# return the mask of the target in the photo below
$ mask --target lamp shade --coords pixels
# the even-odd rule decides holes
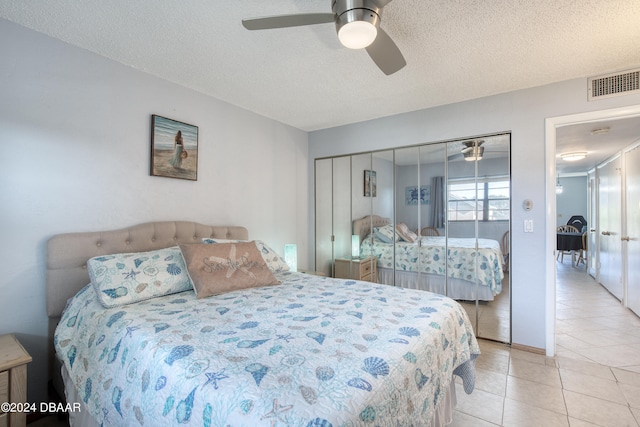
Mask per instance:
[[[352,235],[351,246],[351,252],[352,258],[359,258],[359,254],[360,248],[359,249],[360,243],[359,235]]]
[[[289,267],[291,271],[297,271],[297,244],[285,244],[284,251],[284,255],[285,261]]]

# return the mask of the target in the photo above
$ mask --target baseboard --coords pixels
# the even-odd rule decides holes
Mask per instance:
[[[539,348],[520,344],[514,343],[512,343],[510,348],[519,350],[533,353],[542,355],[546,355],[546,350],[542,348]]]

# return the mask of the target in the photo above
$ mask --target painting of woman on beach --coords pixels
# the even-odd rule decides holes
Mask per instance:
[[[151,175],[193,180],[197,180],[198,134],[198,127],[156,115],[152,115]]]

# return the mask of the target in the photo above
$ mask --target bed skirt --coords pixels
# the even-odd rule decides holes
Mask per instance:
[[[70,427],[100,427],[100,425],[89,412],[68,373],[64,364],[62,364],[61,373],[65,388],[66,401],[69,403],[80,403],[80,411],[69,412],[69,423]],[[443,427],[452,423],[453,419],[453,409],[457,403],[455,387],[455,381],[453,377],[446,392],[444,398],[436,409],[434,418],[431,422],[429,427]]]
[[[494,301],[494,296],[491,289],[486,286],[476,285],[475,283],[455,278],[449,278],[446,284],[443,276],[424,273],[408,272],[382,268],[378,268],[378,283],[393,285],[405,288],[423,290],[445,295],[455,300],[474,301],[477,299],[481,301]]]

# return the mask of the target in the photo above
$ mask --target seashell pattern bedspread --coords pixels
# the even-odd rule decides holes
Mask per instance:
[[[454,373],[462,376],[466,392],[473,391],[476,358],[480,351],[465,311],[454,301],[437,294],[365,282],[326,278],[290,272],[276,273],[281,285],[237,291],[197,300],[191,290],[106,310],[98,302],[93,287],[88,285],[70,301],[56,330],[55,347],[89,411],[104,426],[167,425],[214,426],[299,426],[420,425],[429,422],[442,399]]]
[[[377,264],[379,268],[394,269],[394,253],[396,270],[410,272],[419,272],[444,276],[474,282],[477,280],[480,285],[490,287],[494,295],[498,295],[502,291],[503,267],[503,256],[498,242],[490,239],[478,239],[478,249],[476,249],[476,238],[447,238],[440,236],[425,236],[416,242],[412,243],[401,241],[395,243],[395,253],[393,243],[385,243],[373,236],[368,236],[361,244],[360,253],[363,258],[372,255],[378,258]]]

